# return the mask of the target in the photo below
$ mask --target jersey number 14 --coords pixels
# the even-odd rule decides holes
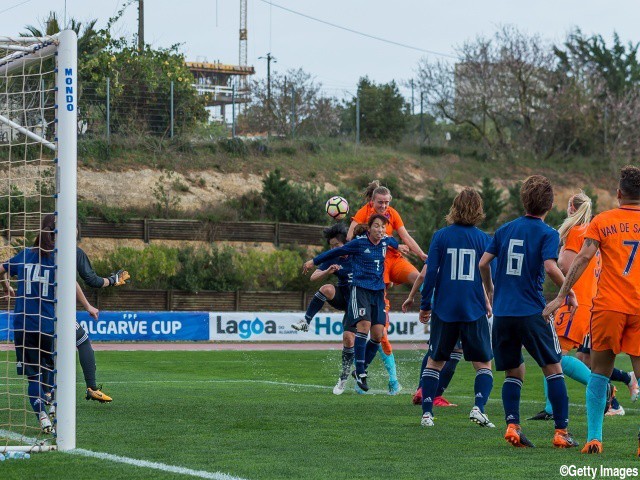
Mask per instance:
[[[41,274],[41,265],[37,264],[24,264],[25,272],[25,292],[28,296],[32,294],[32,286],[33,282],[42,284],[42,288],[41,297],[48,297],[50,283],[49,278],[50,271],[45,269]],[[39,294],[39,291],[34,293]]]

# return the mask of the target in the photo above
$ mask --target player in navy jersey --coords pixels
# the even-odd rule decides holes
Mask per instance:
[[[458,341],[449,359],[441,370],[439,384],[433,402],[433,407],[457,407],[457,404],[452,403],[443,396],[444,392],[448,387],[455,373],[457,365],[463,356],[461,345]],[[416,279],[407,298],[403,303],[402,308],[403,313],[407,313],[408,309],[413,305],[415,296],[419,293],[423,291],[424,281],[427,270],[428,259]],[[426,366],[429,356],[428,349],[423,358],[421,367],[419,373],[419,380],[417,388],[412,398],[413,405],[422,405],[423,398],[422,391],[422,373]]]
[[[318,267],[310,277],[311,281],[321,280],[333,274],[338,278],[337,285],[325,284],[318,290],[311,301],[305,314],[305,318],[291,326],[296,330],[306,332],[311,321],[322,308],[326,301],[335,309],[346,312],[348,304],[352,274],[350,256],[345,256],[332,260],[328,260]],[[343,394],[353,362],[354,354],[355,328],[345,325],[345,318],[343,318],[343,337],[342,366],[338,381],[333,390],[334,394],[338,395]],[[339,223],[323,230],[323,234],[328,244],[332,249],[342,247],[346,242],[347,230],[345,224]]]
[[[559,238],[558,232],[544,223],[544,219],[553,206],[553,189],[548,179],[539,175],[532,175],[521,186],[520,195],[526,215],[499,227],[480,262],[480,270],[486,291],[493,304],[494,316],[492,334],[493,351],[497,370],[505,371],[506,377],[501,391],[507,428],[504,438],[516,447],[534,447],[520,429],[520,398],[525,370],[522,348],[523,345],[542,369],[547,381],[549,398],[553,407],[556,430],[552,442],[554,447],[563,448],[574,447],[578,444],[567,430],[568,420],[568,397],[561,365],[561,348],[552,322],[541,315],[545,305],[543,294],[543,284],[546,272],[555,284],[561,286],[565,278],[557,265]],[[496,256],[495,291],[491,275],[490,263]],[[568,299],[569,305],[577,306],[575,296],[572,292]]]
[[[427,427],[434,426],[433,403],[438,387],[440,372],[450,357],[457,343],[461,341],[465,360],[472,362],[476,372],[475,389],[475,403],[469,415],[470,420],[481,426],[494,427],[483,410],[492,389],[493,379],[491,368],[492,353],[487,311],[487,301],[478,267],[478,262],[490,240],[489,236],[476,227],[484,218],[482,199],[476,191],[466,187],[456,197],[446,218],[449,226],[437,231],[433,236],[428,255],[427,271],[423,288],[419,320],[425,324],[431,319],[431,335],[429,343],[429,357],[422,373],[423,414],[420,425]]]
[[[14,333],[18,375],[25,375],[28,379],[28,392],[29,400],[44,433],[51,433],[53,429],[51,420],[45,410],[45,390],[50,389],[53,383],[54,361],[55,276],[56,270],[54,254],[55,238],[55,215],[46,215],[40,233],[34,243],[34,247],[25,249],[0,266],[0,274],[5,291],[16,297],[14,309]],[[97,311],[90,306],[78,285],[76,285],[77,298],[97,319]],[[6,275],[17,278],[17,294],[12,289]]]
[[[369,231],[367,235],[360,236],[341,247],[329,250],[306,262],[302,268],[305,273],[315,265],[319,265],[330,259],[346,255],[351,256],[353,279],[345,323],[350,327],[356,326],[355,347],[356,370],[354,376],[359,387],[364,391],[368,391],[366,368],[372,361],[379,347],[386,320],[384,300],[384,261],[389,247],[405,252],[409,247],[400,248],[398,242],[392,237],[386,237],[385,230],[388,219],[382,215],[376,214],[371,216],[368,223]],[[372,338],[367,341],[370,332]]]

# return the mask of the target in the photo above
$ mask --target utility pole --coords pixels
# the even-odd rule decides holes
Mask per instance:
[[[277,63],[277,59],[268,52],[266,57],[259,57],[259,59],[267,59],[267,97],[268,119],[268,138],[270,137],[271,131],[272,118],[273,112],[272,113],[271,90],[271,61]]]
[[[144,0],[138,0],[139,7],[138,24],[138,49],[141,53],[144,49]]]
[[[356,97],[356,148],[360,143],[360,99],[358,94]]]
[[[420,95],[420,126],[421,142],[424,141],[424,126],[423,105],[423,93],[421,90]]]
[[[414,115],[415,115],[414,96],[414,82],[412,78],[410,82],[411,90],[411,114]]]

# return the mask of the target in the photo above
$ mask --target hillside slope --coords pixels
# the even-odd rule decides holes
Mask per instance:
[[[145,208],[155,204],[154,190],[160,185],[168,186],[180,200],[179,208],[184,210],[201,209],[253,190],[260,192],[264,175],[277,168],[286,177],[298,182],[314,183],[330,190],[338,190],[345,185],[352,187],[368,179],[394,177],[405,195],[419,200],[427,195],[430,180],[441,180],[453,190],[466,185],[478,186],[482,178],[488,176],[503,190],[533,173],[545,174],[553,181],[557,194],[556,206],[562,209],[570,195],[578,189],[588,187],[598,194],[599,209],[614,206],[615,168],[590,159],[571,159],[560,162],[530,162],[481,160],[474,157],[446,154],[437,156],[421,154],[416,146],[397,147],[358,146],[337,140],[322,142],[303,140],[294,143],[275,140],[268,145],[258,142],[248,142],[239,153],[210,145],[170,145],[154,151],[147,146],[114,147],[108,157],[92,153],[91,149],[80,149],[78,184],[81,199],[113,206]]]

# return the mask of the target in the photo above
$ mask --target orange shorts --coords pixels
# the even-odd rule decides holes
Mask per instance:
[[[589,307],[580,304],[572,319],[568,306],[562,306],[554,316],[554,324],[560,343],[562,350],[569,351],[580,346],[585,336],[589,331],[589,327],[591,315]]]
[[[414,271],[417,276],[419,274],[418,270],[407,260],[402,257],[393,257],[387,256],[384,265],[384,283],[386,284],[393,283],[397,285],[411,283],[410,276]]]
[[[640,315],[635,315],[605,310],[592,312],[591,321],[591,349],[597,351],[612,350],[614,354],[618,354],[622,352],[634,356],[640,356]]]

